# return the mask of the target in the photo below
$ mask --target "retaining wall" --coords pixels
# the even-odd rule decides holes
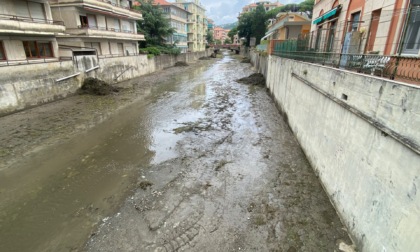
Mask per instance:
[[[177,61],[193,62],[201,57],[210,55],[208,51],[176,55],[162,55],[148,59],[146,55],[130,56],[98,59],[96,56],[76,56],[73,61],[53,62],[45,63],[0,67],[0,116],[30,107],[53,101],[75,93],[80,87],[86,77],[95,77],[111,83],[119,82],[131,79],[173,66]],[[78,74],[79,75],[60,81],[56,81],[62,78]]]
[[[265,60],[268,66],[266,76],[268,88],[285,117],[331,200],[356,243],[360,251],[417,251],[420,246],[420,169],[420,90],[418,86],[413,86],[388,80],[327,67],[271,56],[267,58],[251,56],[255,65],[263,65]]]

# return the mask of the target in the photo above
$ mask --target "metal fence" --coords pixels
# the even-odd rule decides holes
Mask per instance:
[[[297,39],[283,40],[271,40],[269,51],[272,55],[308,62],[331,66],[335,67],[388,78],[415,84],[420,84],[420,59],[415,55],[407,57],[404,50],[413,46],[410,41],[403,38],[407,29],[398,37],[392,41],[388,38],[391,27],[391,20],[396,17],[403,20],[410,15],[420,15],[420,8],[414,8],[409,11],[405,9],[394,11],[384,11],[381,13],[371,13],[362,19],[366,21],[350,22],[345,21],[340,23],[333,21],[318,26],[318,29],[308,34],[300,35]],[[383,55],[391,50],[395,55]]]

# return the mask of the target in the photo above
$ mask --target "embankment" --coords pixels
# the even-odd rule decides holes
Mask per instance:
[[[98,58],[96,55],[92,56],[75,56],[72,61],[53,62],[7,66],[0,66],[0,116],[41,104],[54,101],[75,93],[80,87],[86,77],[95,77],[113,83],[128,80],[161,70],[173,66],[179,61],[192,62],[201,57],[210,55],[208,51],[175,55],[161,55],[148,59],[147,55],[128,56],[108,58]]]
[[[364,251],[416,251],[420,246],[420,154],[420,87],[338,69],[271,56],[262,56],[251,51],[251,60],[258,70],[265,75],[268,88],[320,179],[327,193],[355,241],[359,250]]]

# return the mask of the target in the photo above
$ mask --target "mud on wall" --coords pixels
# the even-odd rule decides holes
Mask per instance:
[[[323,184],[326,191],[353,237],[360,251],[416,251],[420,246],[420,191],[420,109],[420,89],[417,87],[369,76],[277,57],[268,56],[267,85],[277,103]]]
[[[0,116],[30,107],[59,99],[75,93],[80,87],[85,77],[95,77],[106,81],[110,83],[115,83],[131,79],[173,66],[176,62],[181,61],[191,62],[209,54],[208,51],[183,54],[177,56],[169,55],[162,55],[149,59],[144,55],[97,59],[97,56],[76,56],[73,61],[55,62],[13,66],[8,66],[0,67]],[[68,79],[57,82],[56,80],[73,75],[76,75]]]

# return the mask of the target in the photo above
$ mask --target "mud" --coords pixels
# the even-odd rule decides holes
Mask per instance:
[[[263,75],[259,73],[254,73],[247,77],[242,78],[237,80],[237,82],[250,85],[254,85],[265,86],[265,79]]]
[[[94,78],[90,77],[85,79],[81,88],[79,92],[81,94],[100,95],[100,96],[107,95],[114,93],[118,93],[121,89],[113,86],[112,86],[104,81]]]
[[[2,118],[0,124],[6,131],[0,132],[3,163],[0,167],[0,225],[1,251],[289,251],[339,251],[344,248],[352,248],[351,240],[293,135],[263,87],[241,84],[236,81],[253,73],[250,64],[238,64],[241,58],[225,53],[223,59],[201,61],[194,66],[167,69],[159,74],[120,84],[125,89],[117,96],[75,96],[58,103]]]
[[[245,57],[243,59],[242,57],[241,63],[251,63],[251,60],[249,58]]]
[[[175,67],[184,67],[189,66],[189,64],[185,62],[180,61],[175,63]]]

